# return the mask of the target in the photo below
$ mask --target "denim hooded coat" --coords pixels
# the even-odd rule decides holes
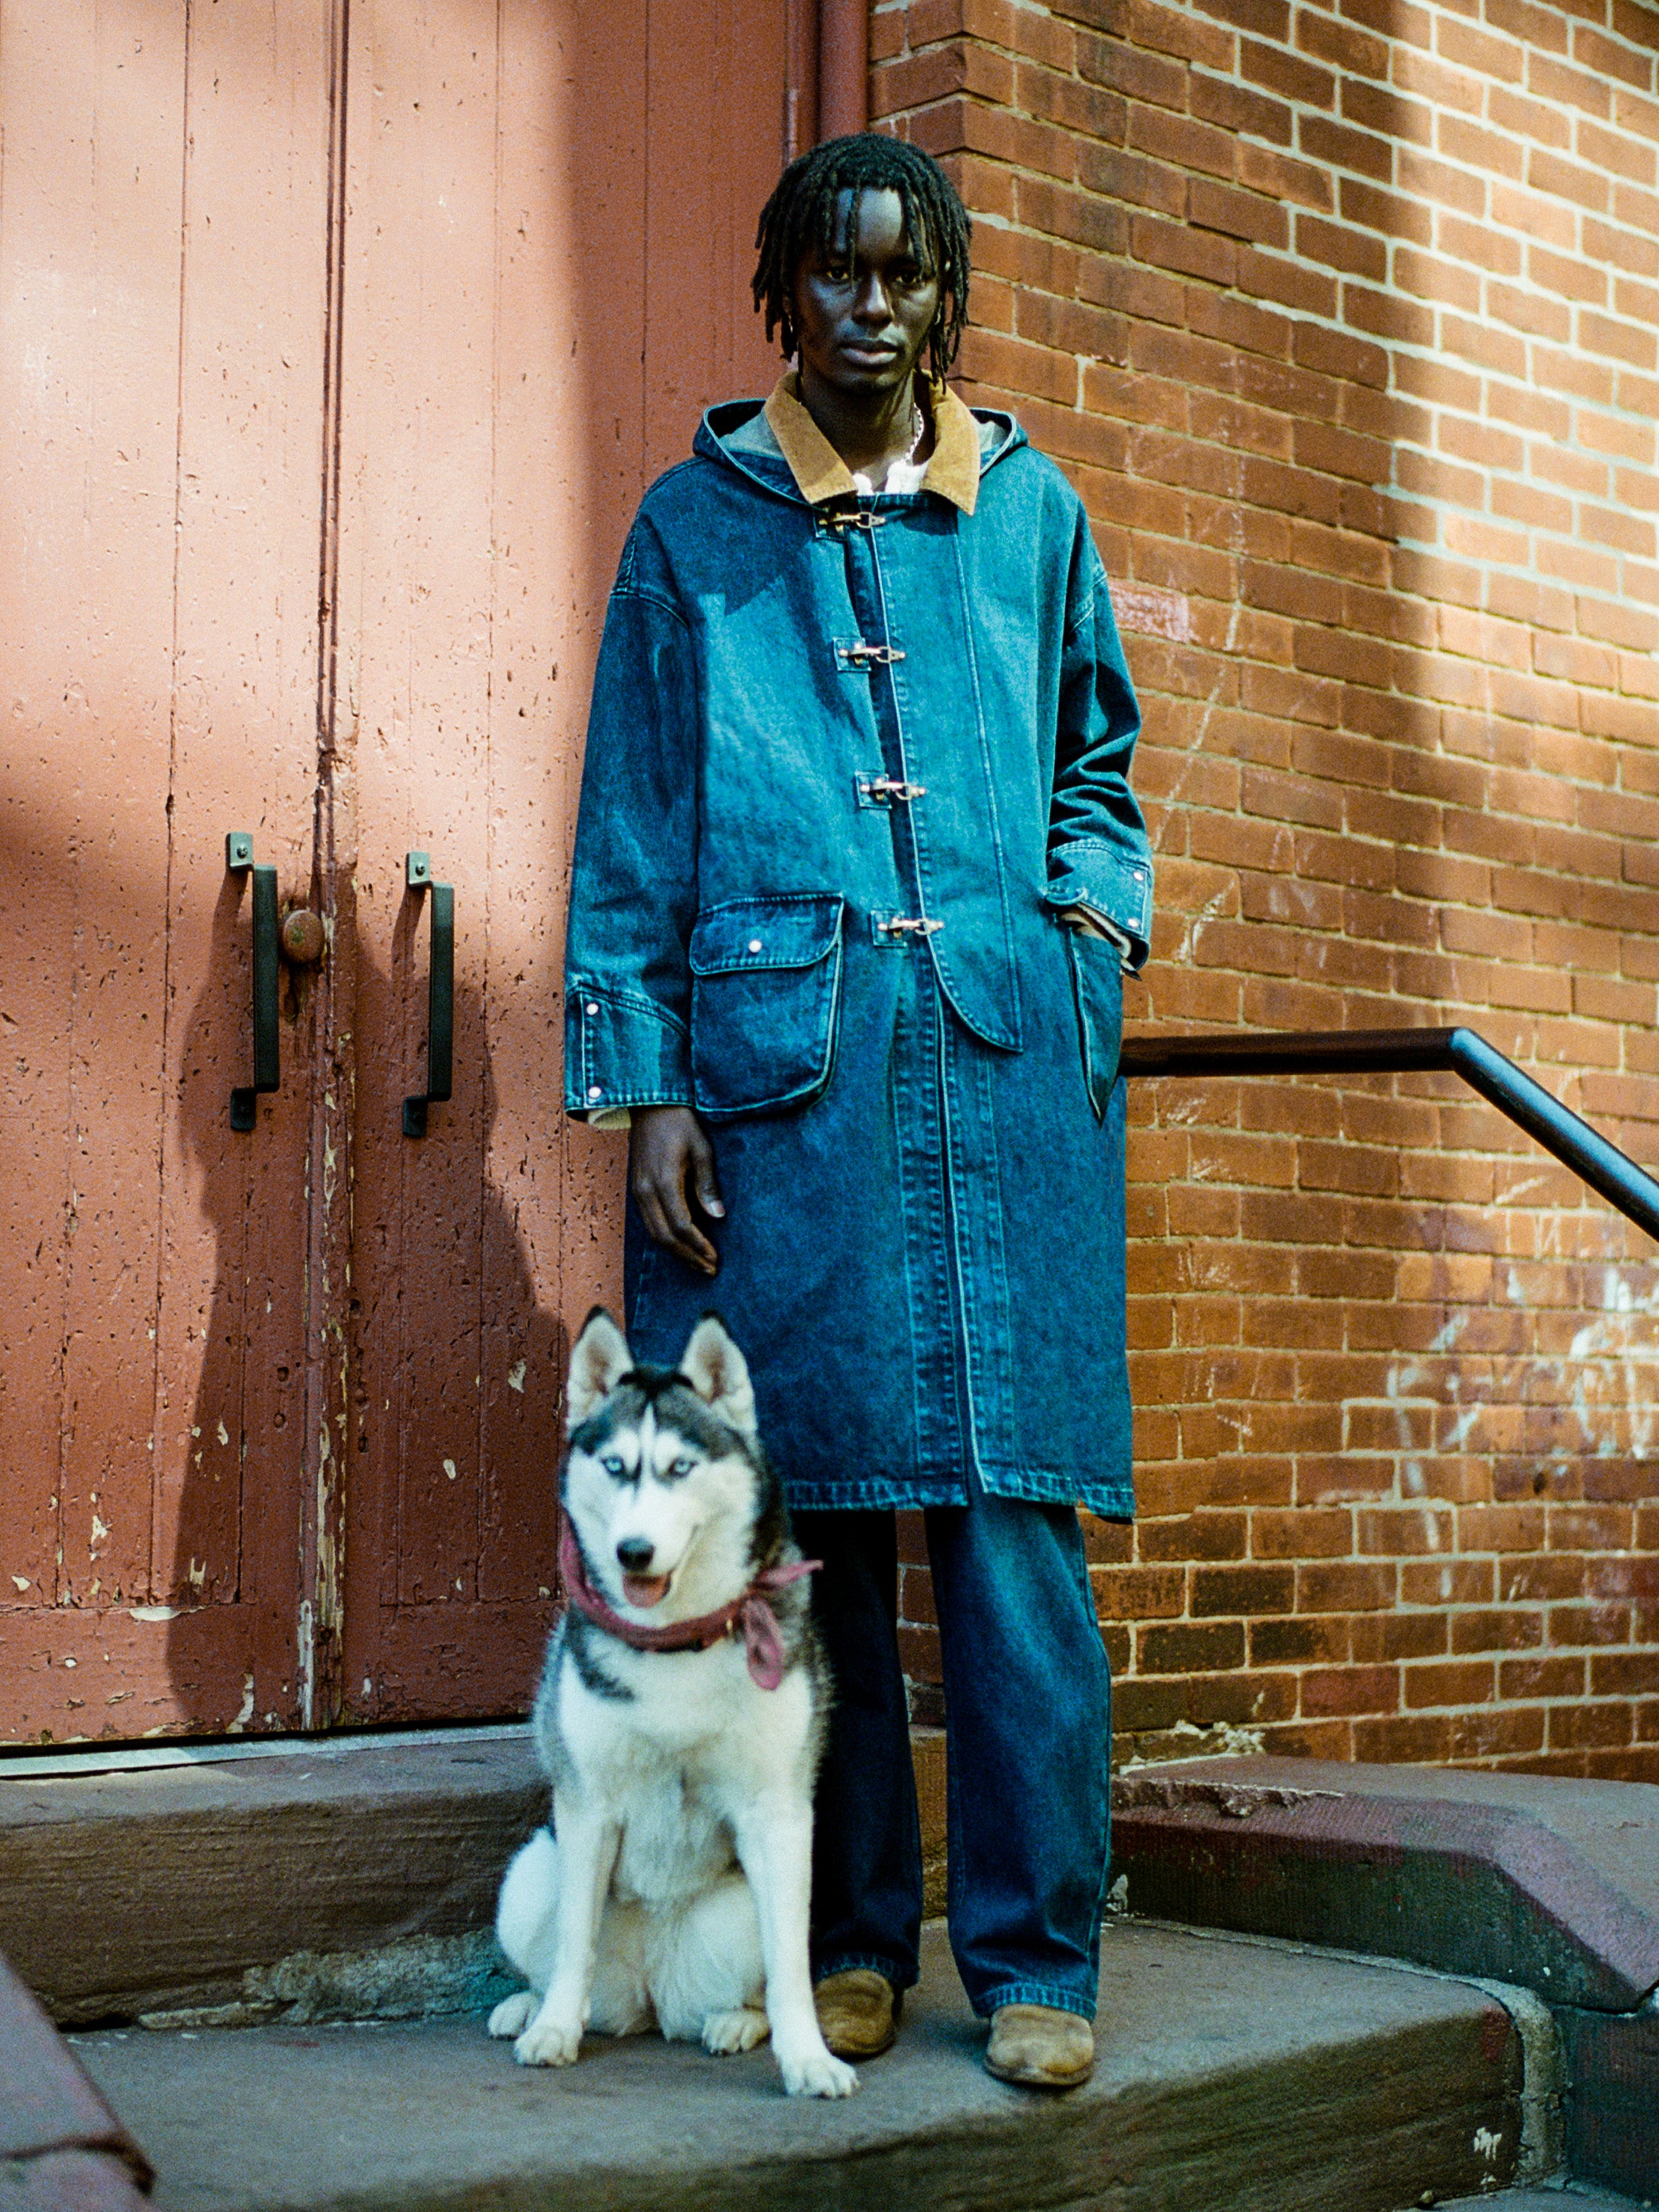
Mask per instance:
[[[1146,957],[1153,877],[1142,819],[1126,781],[1139,720],[1100,564],[1079,499],[1008,415],[975,414],[936,386],[935,452],[919,492],[863,497],[786,378],[770,398],[711,409],[686,461],[648,492],[624,549],[596,671],[566,940],[566,1109],[602,1121],[647,1103],[691,1106],[709,1132],[726,1208],[715,1284],[648,1241],[630,1207],[627,1270],[630,1339],[639,1358],[673,1364],[699,1316],[714,1304],[749,1357],[766,1443],[800,1508],[961,1504],[972,1488],[1123,1517],[1133,1512],[1124,1337],[1121,969],[1117,947],[1060,921],[1058,908],[1087,904]]]

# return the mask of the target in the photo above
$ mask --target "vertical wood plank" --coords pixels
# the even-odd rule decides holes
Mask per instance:
[[[615,22],[616,41],[633,60],[626,71],[613,67],[606,27],[578,8],[572,12],[573,84],[568,138],[574,251],[591,284],[610,271],[612,293],[627,288],[622,312],[582,313],[572,337],[572,356],[584,369],[578,417],[585,445],[585,483],[576,507],[582,554],[560,665],[570,684],[558,703],[553,739],[560,772],[557,846],[560,870],[554,898],[557,972],[562,976],[565,914],[591,681],[609,592],[627,528],[652,468],[647,456],[646,295],[652,277],[647,183],[651,124],[651,0],[627,0]],[[569,1337],[595,1303],[622,1314],[621,1238],[627,1139],[566,1119],[559,1113],[560,1190],[557,1276],[548,1295],[565,1323],[558,1343],[562,1389]],[[655,67],[673,67],[672,51],[657,47]],[[562,1099],[562,998],[560,994],[559,1076]],[[594,179],[598,189],[578,192],[578,178]]]
[[[51,726],[56,782],[69,802],[74,939],[58,984],[66,1000],[64,1394],[58,1411],[59,1601],[91,1606],[149,1596],[156,1262],[154,1168],[161,1108],[161,993],[167,858],[167,652],[171,631],[173,428],[176,413],[179,173],[181,128],[178,43],[163,17],[136,27],[94,10],[64,57],[78,72],[88,145],[82,232],[69,206],[39,210],[71,317],[46,338],[66,406],[45,446],[65,463],[64,481],[41,510],[40,567],[57,605],[46,681],[59,696]],[[37,142],[31,163],[48,179],[57,173],[53,148]],[[45,59],[57,48],[48,20],[37,21],[35,49]]]
[[[91,60],[94,99],[90,316],[80,339],[95,356],[80,445],[83,535],[61,548],[69,574],[83,596],[84,629],[62,665],[83,702],[80,728],[63,731],[81,816],[77,944],[70,970],[70,1199],[60,1492],[64,1564],[59,1600],[96,1607],[153,1595],[154,1404],[157,1310],[157,1210],[154,1167],[163,1115],[162,997],[168,825],[160,799],[167,785],[172,581],[171,521],[178,338],[180,43],[175,10],[151,5],[134,16],[99,9]],[[130,453],[139,482],[124,482]]]
[[[251,830],[258,860],[276,865],[284,904],[312,899],[318,660],[317,575],[325,289],[328,58],[326,10],[295,9],[281,0],[222,0],[191,15],[179,420],[178,599],[173,750],[169,1097],[178,1099],[164,1155],[163,1366],[159,1421],[158,1586],[184,1614],[204,1607],[241,1614],[213,1636],[189,1618],[172,1635],[179,1696],[201,1725],[291,1723],[300,1708],[294,1630],[304,1436],[306,1160],[314,1048],[312,980],[284,975],[281,1091],[261,1102],[251,1136],[228,1129],[228,1088],[249,1079],[249,895],[226,878],[222,841],[228,828]]]
[[[0,507],[0,637],[9,701],[0,814],[0,941],[4,947],[3,1057],[0,1067],[11,1146],[0,1229],[0,1288],[14,1322],[0,1391],[0,1446],[14,1474],[0,1509],[0,1605],[10,1636],[27,1634],[24,1615],[55,1601],[58,1585],[58,1468],[69,1249],[68,1097],[70,1031],[66,988],[77,931],[79,808],[65,737],[67,643],[84,635],[83,594],[65,570],[64,549],[80,547],[85,526],[72,459],[75,427],[86,410],[94,357],[85,341],[94,287],[84,243],[92,234],[95,26],[91,0],[58,10],[55,30],[28,0],[4,0],[0,26],[0,371],[7,493]]]
[[[405,1606],[463,1606],[475,1595],[479,1530],[482,1161],[488,1085],[482,1008],[486,975],[493,365],[496,55],[494,0],[373,1],[360,9],[364,74],[354,88],[348,311],[364,345],[342,420],[355,482],[346,524],[361,572],[362,627],[356,658],[361,719],[357,756],[361,830],[359,890],[360,1012],[365,1033],[384,1040],[361,1061],[357,1112],[359,1269],[369,1320],[362,1352],[366,1401],[355,1467],[382,1507],[372,1522],[354,1513],[352,1528],[379,1550],[381,1595]],[[402,861],[409,847],[430,851],[435,875],[456,886],[455,1098],[432,1109],[424,1139],[401,1135],[401,1099],[423,1088],[429,922],[426,901],[404,890]]]
[[[118,1709],[124,1683],[58,1637],[61,1620],[150,1595],[152,1429],[156,1305],[155,1175],[161,1096],[167,729],[182,106],[177,26],[157,7],[120,16],[88,4],[9,0],[0,17],[5,68],[0,81],[0,281],[4,295],[3,416],[9,478],[0,565],[7,673],[5,855],[0,939],[8,947],[5,1078],[24,1120],[8,1159],[4,1287],[22,1323],[0,1414],[9,1476],[0,1522],[0,1733],[97,1734]]]
[[[713,385],[713,370],[732,324],[729,306],[720,294],[730,252],[709,131],[721,90],[721,66],[730,0],[650,0],[647,47],[646,258],[643,301],[645,463],[647,481],[683,458]]]
[[[532,0],[509,0],[502,9],[498,166],[492,633],[487,1032],[491,1097],[485,1179],[480,1599],[544,1604],[556,1586],[556,1492],[564,1340],[556,1300],[569,1200],[557,1141],[564,829],[580,743],[581,672],[592,625],[571,584],[584,565],[589,412],[615,399],[584,348],[583,272],[604,264],[589,227],[615,209],[582,209],[571,188],[580,158],[578,131],[614,149],[624,167],[640,103],[629,75],[614,71],[596,113],[574,22]],[[626,229],[606,241],[624,253],[638,247]],[[529,1677],[501,1690],[522,1699]]]

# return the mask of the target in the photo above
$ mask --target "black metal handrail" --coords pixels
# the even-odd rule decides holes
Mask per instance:
[[[1459,1028],[1230,1036],[1196,1034],[1124,1038],[1119,1067],[1125,1077],[1237,1077],[1310,1073],[1453,1072],[1649,1235],[1659,1240],[1659,1182],[1472,1030]]]

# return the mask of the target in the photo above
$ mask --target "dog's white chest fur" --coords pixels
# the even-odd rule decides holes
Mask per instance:
[[[649,1777],[642,1776],[621,1805],[622,1835],[611,1890],[621,1902],[662,1905],[693,1898],[736,1864],[732,1834],[721,1813],[680,1773],[664,1767]]]
[[[759,1691],[748,1674],[741,1644],[729,1641],[701,1654],[617,1655],[611,1666],[618,1682],[634,1692],[629,1705],[594,1695],[567,1662],[559,1669],[558,1714],[564,1747],[584,1788],[603,1796],[621,1829],[613,1893],[624,1900],[660,1904],[690,1897],[736,1865],[733,1808],[753,1800],[769,1778],[808,1791],[811,1776],[803,1757],[811,1719],[804,1674],[793,1675],[772,1692]]]

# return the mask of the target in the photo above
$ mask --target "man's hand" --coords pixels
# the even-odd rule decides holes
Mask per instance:
[[[692,1206],[707,1218],[723,1219],[725,1209],[718,1194],[712,1150],[698,1120],[689,1109],[680,1106],[634,1107],[631,1123],[629,1166],[631,1193],[651,1238],[708,1276],[715,1275],[719,1263],[716,1249],[694,1220]]]

